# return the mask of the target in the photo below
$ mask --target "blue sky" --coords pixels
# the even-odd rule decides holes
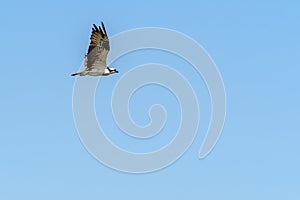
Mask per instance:
[[[2,71],[0,82],[1,99],[0,110],[0,159],[0,199],[121,199],[263,199],[299,199],[300,174],[299,143],[300,83],[299,78],[300,32],[299,17],[300,2],[296,1],[248,1],[242,3],[238,1],[186,1],[178,3],[171,1],[153,1],[149,2],[131,1],[121,2],[116,1],[54,1],[43,3],[39,1],[8,1],[0,3],[1,44],[0,51]],[[131,53],[112,63],[121,72],[104,80],[104,85],[110,86],[134,66],[149,62],[159,62],[173,66],[179,71],[186,67],[183,72],[193,84],[199,83],[197,96],[201,99],[201,121],[198,134],[193,144],[183,156],[171,166],[154,173],[135,175],[118,172],[99,163],[87,152],[81,143],[73,121],[72,106],[72,95],[74,78],[69,75],[78,70],[87,49],[92,24],[104,20],[109,36],[129,29],[149,26],[169,28],[182,32],[194,39],[205,48],[217,65],[222,75],[227,95],[227,118],[220,140],[209,156],[202,160],[198,160],[198,151],[209,121],[209,97],[202,79],[196,77],[189,65],[173,55],[157,51],[144,51]],[[178,126],[178,111],[174,97],[160,88],[149,87],[135,94],[133,101],[145,102],[146,106],[141,108],[131,107],[133,119],[142,125],[148,123],[146,113],[148,106],[160,100],[167,105],[168,112],[174,112],[164,132],[170,132]],[[145,151],[152,150],[170,140],[170,135],[162,136],[155,142],[132,147],[130,139],[121,135],[113,121],[109,109],[103,109],[97,104],[97,114],[101,122],[110,124],[103,128],[115,130],[108,137],[119,145],[134,151]],[[154,91],[158,94],[151,101],[145,96]],[[109,104],[106,98],[98,93],[96,98]]]

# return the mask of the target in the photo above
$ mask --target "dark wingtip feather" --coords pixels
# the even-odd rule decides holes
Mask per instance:
[[[105,27],[103,21],[101,21],[101,25],[103,30],[105,34],[106,35],[107,35]]]
[[[98,27],[94,24],[92,25],[94,26],[93,30],[98,31],[99,31]]]
[[[102,37],[106,36],[105,35],[102,30],[100,26],[99,27],[99,31]]]

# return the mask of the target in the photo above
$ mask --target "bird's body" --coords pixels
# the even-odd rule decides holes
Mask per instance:
[[[94,28],[92,28],[92,34],[90,38],[90,44],[88,49],[88,53],[85,56],[84,64],[85,68],[84,71],[72,74],[72,76],[80,75],[81,76],[89,75],[92,76],[106,76],[114,73],[118,73],[118,71],[114,68],[109,68],[106,63],[107,55],[110,49],[108,37],[104,26],[103,22],[101,22],[102,29],[99,25],[98,27],[94,24]]]

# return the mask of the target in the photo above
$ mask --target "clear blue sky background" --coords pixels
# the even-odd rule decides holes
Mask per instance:
[[[0,89],[1,93],[0,116],[0,199],[6,200],[29,199],[74,199],[214,199],[246,200],[261,199],[300,199],[300,144],[299,126],[300,100],[299,62],[300,50],[300,1],[203,1],[184,1],[180,2],[152,0],[146,3],[139,1],[48,1],[11,1],[0,2],[0,44],[1,68]],[[105,22],[110,36],[129,29],[148,26],[165,27],[182,32],[193,38],[205,48],[218,66],[223,78],[227,93],[227,120],[221,137],[215,148],[205,160],[198,160],[197,156],[209,119],[209,97],[201,78],[195,76],[191,67],[186,64],[187,71],[183,72],[194,84],[200,83],[198,95],[203,100],[200,106],[202,119],[199,132],[192,146],[179,160],[169,167],[154,173],[135,175],[117,172],[97,162],[85,149],[81,143],[76,131],[72,115],[72,94],[74,78],[69,75],[77,70],[87,49],[92,24],[101,20]],[[120,69],[120,73],[104,80],[104,84],[111,85],[135,65],[151,62],[158,62],[179,68],[178,63],[183,61],[169,54],[155,51],[143,51],[130,54],[121,58],[113,64]],[[101,122],[110,124],[106,128],[112,127],[111,140],[127,149],[141,152],[155,149],[162,144],[153,142],[131,148],[130,138],[115,135],[122,135],[113,122],[110,111],[97,104],[97,114]],[[156,90],[159,95],[155,97],[152,103],[162,99],[162,103],[175,100],[173,96],[160,88],[150,87],[142,90],[133,97],[139,102],[147,101],[147,106],[138,110],[131,104],[133,118],[140,124],[147,124],[148,98],[143,95]],[[173,112],[164,133],[177,129],[178,111],[176,105],[171,104],[166,106],[169,112]],[[166,144],[171,137],[167,134],[159,140]],[[108,99],[96,93],[98,99]]]

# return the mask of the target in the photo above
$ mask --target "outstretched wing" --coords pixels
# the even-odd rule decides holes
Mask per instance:
[[[85,66],[88,68],[100,66],[106,66],[106,63],[107,55],[110,49],[109,42],[109,40],[103,22],[101,22],[102,29],[99,25],[98,27],[94,24],[93,23],[92,33],[90,39],[90,44],[88,50],[88,52],[85,58]]]

